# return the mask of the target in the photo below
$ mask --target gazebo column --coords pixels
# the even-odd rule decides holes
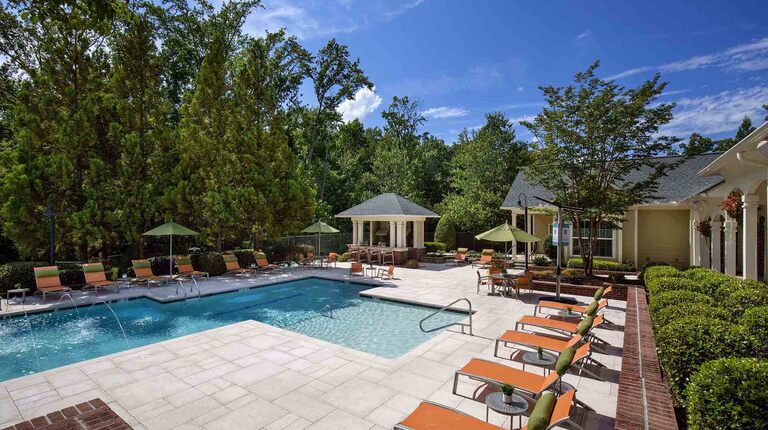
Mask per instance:
[[[394,221],[389,221],[389,246],[393,248],[397,246],[397,231],[396,222]]]
[[[711,268],[710,253],[710,246],[711,238],[707,238],[706,236],[702,235],[700,237],[701,242],[700,243],[700,250],[699,248],[700,256],[700,263],[702,267],[707,268]]]
[[[690,249],[689,264],[692,266],[698,266],[701,264],[700,257],[700,252],[701,234],[696,228],[699,221],[699,210],[690,209],[689,226],[689,251]]]
[[[413,244],[414,248],[424,248],[424,221],[414,221],[413,238]]]
[[[398,224],[397,229],[397,246],[402,248],[407,246],[406,245],[406,227],[405,229],[406,222],[404,221],[398,221],[397,224]]]
[[[374,242],[374,238],[375,230],[374,232],[375,226],[375,221],[369,221],[369,240],[368,242],[369,246],[373,246],[375,244]]]
[[[725,273],[729,275],[735,276],[736,272],[737,252],[737,230],[738,226],[735,220],[729,218],[724,222],[725,240]]]
[[[722,222],[714,222],[714,221],[710,223],[711,227],[710,247],[711,249],[711,268],[716,271],[720,272],[722,271],[721,262],[721,242]]]
[[[759,197],[756,195],[745,195],[742,197],[743,203],[743,220],[742,224],[743,232],[742,236],[743,248],[743,261],[742,276],[746,279],[757,280],[757,270],[758,266],[757,255],[757,228]]]
[[[352,244],[357,246],[358,242],[358,221],[356,220],[352,220]]]

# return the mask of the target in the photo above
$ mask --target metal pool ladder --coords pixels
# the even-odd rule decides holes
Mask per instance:
[[[452,326],[456,325],[461,326],[462,333],[465,334],[465,327],[469,327],[469,335],[473,335],[472,314],[473,316],[472,305],[468,298],[459,298],[440,309],[427,316],[420,321],[419,325],[422,332],[429,333],[446,328]],[[461,301],[466,301],[468,305],[469,323],[459,322],[450,323],[445,325],[434,328],[427,330],[424,329],[423,324],[425,321],[442,312],[448,309],[453,305]]]

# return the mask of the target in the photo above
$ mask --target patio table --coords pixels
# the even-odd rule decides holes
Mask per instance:
[[[504,415],[510,416],[510,430],[514,428],[513,422],[515,416],[519,416],[519,427],[522,427],[522,414],[527,411],[529,406],[526,400],[521,396],[516,394],[512,394],[513,402],[508,404],[503,402],[503,393],[499,392],[495,392],[486,396],[486,423],[489,419],[489,409],[501,414]]]
[[[551,367],[556,363],[557,359],[553,354],[545,352],[540,356],[537,351],[529,351],[522,355],[523,366],[523,370],[525,370],[525,365],[529,364],[537,366],[542,367],[544,376],[547,376],[551,371]]]
[[[514,287],[515,293],[515,298],[519,298],[519,290],[516,281],[521,275],[517,274],[494,274],[489,276],[495,281],[501,281],[504,286],[500,287],[509,291],[509,289]],[[496,282],[493,283],[492,289],[492,293],[496,292],[495,291]]]

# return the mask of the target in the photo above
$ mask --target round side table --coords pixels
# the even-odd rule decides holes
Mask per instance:
[[[17,288],[13,289],[7,290],[6,298],[6,302],[10,305],[10,300],[11,294],[20,294],[22,295],[22,299],[21,303],[25,303],[26,295],[26,293],[30,291],[29,288]]]
[[[564,317],[578,318],[582,317],[582,314],[576,312],[570,311],[566,310],[562,310],[557,313],[559,316]]]
[[[486,396],[486,421],[488,422],[490,409],[500,414],[510,416],[510,430],[513,429],[514,416],[519,416],[519,427],[522,428],[522,414],[527,411],[529,406],[527,401],[523,397],[516,394],[512,395],[513,399],[512,403],[503,403],[503,394],[500,392],[495,392]]]
[[[537,351],[525,352],[522,357],[523,365],[523,370],[525,370],[525,365],[528,364],[534,365],[543,368],[544,376],[547,376],[551,371],[551,367],[557,362],[557,357],[545,351],[540,357]]]

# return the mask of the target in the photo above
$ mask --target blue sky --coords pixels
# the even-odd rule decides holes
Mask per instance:
[[[345,118],[359,117],[369,127],[383,124],[380,114],[394,96],[407,96],[419,102],[428,120],[422,128],[452,143],[461,129],[481,126],[485,112],[501,111],[517,122],[541,111],[542,99],[538,85],[567,85],[575,72],[583,70],[596,59],[601,60],[600,76],[614,78],[623,85],[634,86],[658,72],[670,83],[662,100],[677,102],[676,118],[664,131],[684,138],[694,131],[713,137],[732,136],[745,113],[759,125],[765,115],[759,105],[768,103],[768,27],[765,23],[765,4],[757,1],[643,2],[540,1],[534,2],[433,0],[265,0],[263,9],[255,12],[246,25],[252,35],[283,27],[300,38],[305,47],[316,52],[331,36],[348,46],[375,85],[375,93],[365,91],[343,106]],[[518,127],[519,137],[530,138],[524,128]]]

